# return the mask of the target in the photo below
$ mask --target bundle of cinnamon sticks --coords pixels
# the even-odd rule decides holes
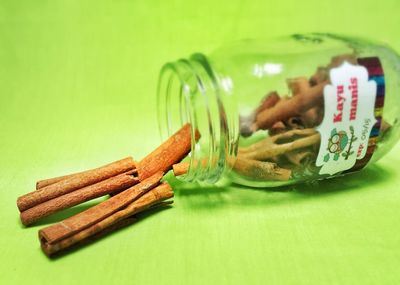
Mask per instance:
[[[179,162],[190,152],[192,140],[191,133],[191,125],[187,124],[151,153],[140,161],[136,163],[131,156],[91,170],[54,178],[38,181],[36,185],[36,190],[18,198],[17,203],[22,223],[27,226],[44,217],[95,198],[110,194],[115,194],[108,199],[86,210],[68,218],[58,223],[39,230],[39,237],[42,249],[46,255],[50,256],[73,245],[83,242],[96,235],[133,222],[132,216],[147,209],[170,204],[170,201],[164,202],[174,196],[170,184],[161,181],[165,173],[171,169],[173,165]],[[194,140],[199,140],[200,136],[199,132],[195,131]]]

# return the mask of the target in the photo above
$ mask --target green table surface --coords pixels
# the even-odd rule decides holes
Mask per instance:
[[[159,144],[155,107],[155,95],[158,72],[164,62],[198,51],[209,52],[225,42],[242,38],[256,38],[314,31],[357,35],[385,41],[399,51],[400,1],[349,1],[345,0],[327,1],[235,1],[231,0],[175,1],[112,1],[0,0],[0,210],[0,284],[400,284],[400,195],[398,169],[400,162],[400,147],[396,147],[378,163],[354,175],[321,183],[315,186],[293,186],[280,191],[251,189],[234,186],[222,188],[177,185],[175,203],[171,209],[143,215],[137,223],[112,234],[94,243],[54,260],[48,259],[40,250],[37,235],[39,229],[98,202],[93,201],[50,217],[31,227],[25,229],[19,221],[15,198],[34,189],[35,180],[94,167],[130,155],[140,158]]]

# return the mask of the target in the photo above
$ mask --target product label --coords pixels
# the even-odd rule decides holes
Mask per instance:
[[[359,59],[359,65],[355,65],[345,62],[340,66],[330,70],[330,84],[324,87],[324,117],[322,123],[317,129],[321,136],[321,142],[316,164],[317,166],[321,167],[319,173],[333,175],[354,168],[354,170],[361,168],[368,162],[375,148],[376,138],[379,134],[381,110],[383,106],[383,102],[377,102],[377,95],[383,91],[378,92],[378,87],[384,85],[383,72],[380,64],[379,59],[375,58]],[[384,89],[381,96],[383,99],[384,93]]]

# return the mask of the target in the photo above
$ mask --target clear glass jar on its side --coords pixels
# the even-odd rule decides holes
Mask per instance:
[[[279,38],[272,40],[245,40],[225,46],[208,55],[197,53],[188,58],[168,63],[161,70],[158,89],[158,110],[160,130],[163,138],[169,136],[187,122],[200,131],[202,137],[197,143],[193,141],[191,154],[186,158],[189,165],[188,173],[179,177],[185,181],[215,183],[225,178],[237,183],[254,187],[272,187],[333,177],[357,171],[379,159],[390,150],[399,138],[398,124],[400,115],[400,57],[387,46],[369,41],[325,34],[309,34]]]

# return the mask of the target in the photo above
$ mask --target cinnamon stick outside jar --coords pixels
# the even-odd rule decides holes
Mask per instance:
[[[42,218],[62,210],[101,196],[118,193],[134,185],[160,171],[166,172],[171,169],[173,164],[180,162],[191,150],[191,124],[186,124],[146,157],[139,162],[135,162],[131,157],[94,169],[72,174],[39,181],[37,185],[40,189],[24,195],[17,199],[17,204],[20,209],[26,209],[21,211],[20,217],[23,225],[29,225],[37,221]],[[195,137],[196,141],[201,137],[197,130]],[[109,177],[108,176],[122,171],[122,173]],[[74,189],[81,185],[88,185],[81,188]],[[131,170],[123,172],[126,168]],[[91,182],[99,181],[95,183]]]

